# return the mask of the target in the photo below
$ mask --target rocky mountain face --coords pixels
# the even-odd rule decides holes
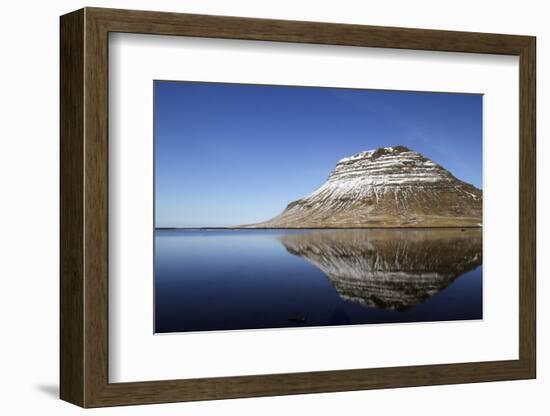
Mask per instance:
[[[458,179],[445,169],[422,155],[403,146],[395,146],[362,152],[339,161],[325,183],[311,194],[289,204],[281,214],[265,222],[243,226],[247,228],[320,228],[389,227],[436,227],[481,226],[482,218],[482,191],[473,186]]]
[[[301,257],[321,270],[327,277],[341,298],[359,303],[364,306],[390,310],[405,310],[415,306],[443,290],[460,276],[482,264],[482,231],[478,229],[446,229],[428,230],[418,229],[416,230],[327,230],[285,235],[280,240],[289,253]]]

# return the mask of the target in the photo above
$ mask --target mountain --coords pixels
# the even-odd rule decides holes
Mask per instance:
[[[346,228],[369,227],[457,227],[482,226],[482,191],[473,186],[458,179],[441,166],[419,153],[404,146],[394,146],[365,151],[340,160],[324,184],[312,193],[298,200],[291,202],[281,214],[265,222],[243,226],[243,228]]]
[[[475,229],[399,230],[325,230],[285,235],[279,239],[289,253],[303,258],[321,270],[327,277],[341,298],[359,303],[364,306],[373,307],[388,310],[405,310],[421,303],[443,290],[463,274],[476,268],[482,263],[482,230]]]

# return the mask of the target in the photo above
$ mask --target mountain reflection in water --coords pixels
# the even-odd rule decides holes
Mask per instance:
[[[287,251],[308,261],[322,271],[327,277],[342,299],[351,300],[362,305],[387,310],[403,311],[419,304],[446,288],[461,275],[476,268],[482,264],[482,233],[480,229],[456,229],[378,230],[335,230],[283,235],[280,239]]]
[[[482,319],[482,233],[480,229],[394,229],[290,230],[286,229],[256,230],[225,230],[176,229],[155,231],[155,333],[245,329],[301,327],[387,323],[465,320]]]

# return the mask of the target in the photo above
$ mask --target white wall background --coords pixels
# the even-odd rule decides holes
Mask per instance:
[[[550,386],[550,361],[544,356],[548,332],[543,330],[548,309],[544,304],[550,297],[544,274],[548,261],[543,258],[544,243],[550,236],[548,222],[543,219],[543,211],[548,209],[547,192],[542,192],[549,170],[542,167],[544,161],[550,162],[550,146],[545,143],[543,128],[546,102],[550,99],[546,62],[550,54],[550,29],[545,2],[533,0],[514,1],[492,0],[483,2],[466,0],[447,2],[423,0],[378,1],[234,0],[157,0],[83,1],[54,0],[46,2],[22,0],[3,4],[0,20],[2,59],[0,66],[0,135],[2,146],[0,154],[0,188],[3,194],[0,209],[0,229],[1,277],[4,285],[0,295],[1,336],[0,349],[0,409],[3,414],[46,414],[65,415],[80,414],[83,410],[58,400],[58,89],[59,85],[58,16],[83,6],[95,6],[288,19],[536,35],[538,39],[538,200],[539,226],[538,267],[539,360],[537,380],[328,394],[324,394],[89,410],[88,414],[117,415],[134,415],[289,414],[314,413],[318,415],[379,413],[416,415],[515,414],[544,415],[549,411],[547,393]]]

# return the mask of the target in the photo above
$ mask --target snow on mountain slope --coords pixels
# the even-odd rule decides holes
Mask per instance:
[[[480,226],[482,221],[482,191],[471,185],[459,180],[444,168],[420,154],[403,146],[395,146],[362,152],[339,161],[325,183],[311,194],[289,204],[281,214],[265,222],[243,226],[247,228],[316,228],[339,227],[427,227]]]

